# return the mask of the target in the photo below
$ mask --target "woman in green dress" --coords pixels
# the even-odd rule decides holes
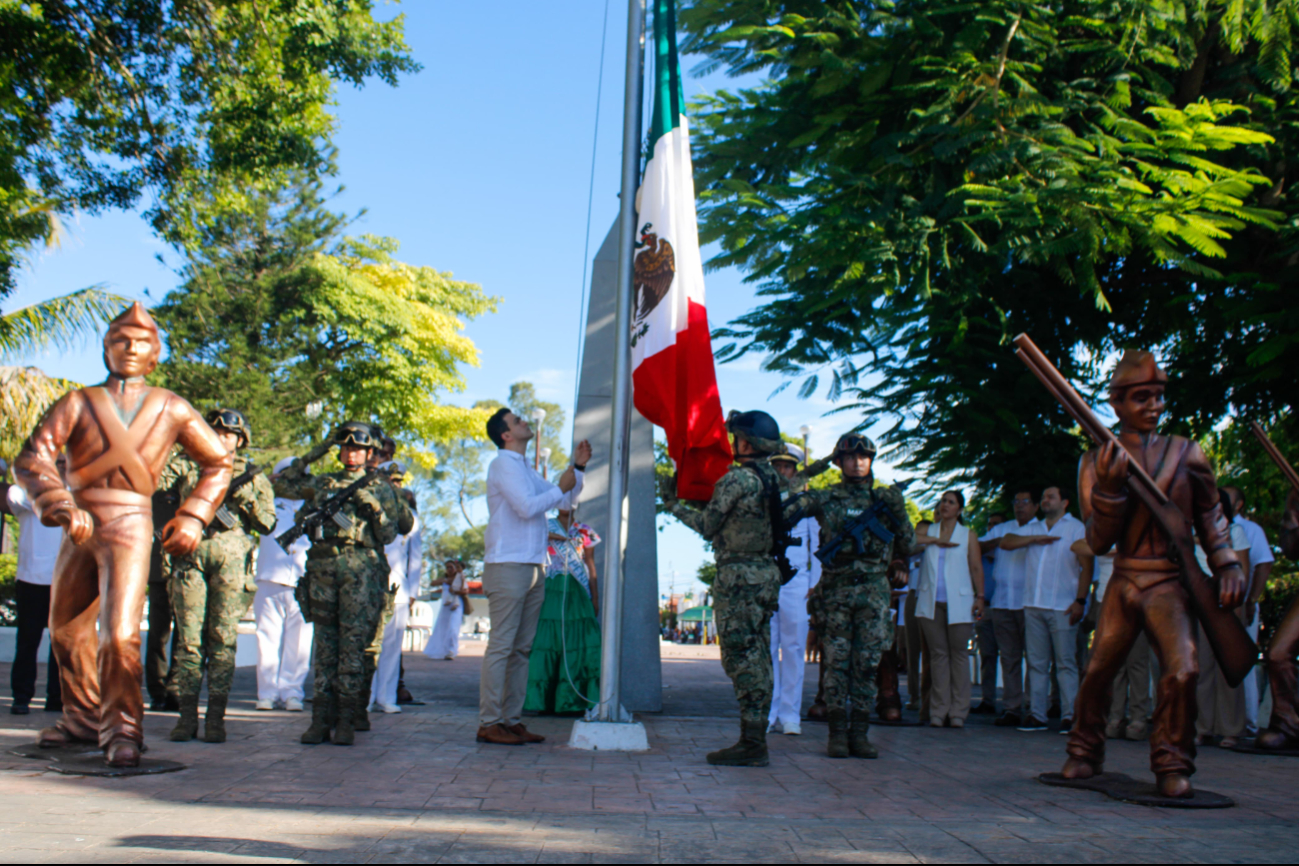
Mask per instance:
[[[548,714],[583,713],[598,701],[601,643],[599,627],[595,617],[599,598],[593,549],[601,540],[590,526],[575,522],[572,508],[562,506],[557,516],[548,520],[549,536],[545,594],[529,664],[529,677],[524,711]]]

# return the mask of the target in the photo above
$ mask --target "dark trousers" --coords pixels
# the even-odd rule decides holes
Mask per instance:
[[[995,634],[993,620],[990,615],[986,614],[975,623],[975,633],[979,650],[980,668],[981,705],[994,708],[996,704],[996,691],[997,669],[999,657],[999,648]]]
[[[50,606],[50,586],[33,584],[23,581],[16,581],[17,630],[15,659],[11,671],[11,684],[14,705],[27,706],[35,694],[39,646],[44,632],[48,626]],[[59,674],[51,645],[48,661],[46,699],[47,707],[61,706]]]
[[[167,642],[172,639],[172,656],[174,660],[173,615],[167,581],[149,582],[148,589],[149,612],[147,625],[148,630],[144,668],[145,672],[146,689],[152,701],[160,701],[164,699],[169,682],[170,666],[168,661]]]

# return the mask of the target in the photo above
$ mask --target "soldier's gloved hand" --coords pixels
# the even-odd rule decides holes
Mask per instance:
[[[895,560],[890,563],[888,573],[888,578],[892,587],[901,588],[907,585],[909,577],[909,572],[907,568],[906,563],[901,560]]]
[[[306,464],[311,464],[323,458],[330,450],[334,444],[332,435],[316,445],[301,459]]]
[[[373,493],[368,490],[363,489],[356,492],[355,499],[358,505],[358,509],[370,517],[375,517],[382,513],[382,506],[379,500]]]

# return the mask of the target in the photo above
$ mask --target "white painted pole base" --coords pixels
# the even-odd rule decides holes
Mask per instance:
[[[609,722],[578,720],[574,724],[568,745],[573,748],[587,750],[612,751],[646,751],[650,749],[644,724],[637,722]]]

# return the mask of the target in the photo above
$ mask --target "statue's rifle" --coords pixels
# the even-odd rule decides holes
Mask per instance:
[[[1147,509],[1168,540],[1172,557],[1178,563],[1180,579],[1228,683],[1233,687],[1237,686],[1253,668],[1258,658],[1257,646],[1234,613],[1218,605],[1218,582],[1202,571],[1194,554],[1195,539],[1192,525],[1180,508],[1168,496],[1139,462],[1133,459],[1128,461],[1129,469],[1128,488]],[[1111,441],[1118,447],[1123,447],[1115,434],[1098,419],[1082,398],[1026,334],[1019,334],[1013,341],[1019,358],[1099,446]]]
[[[1257,421],[1250,421],[1250,427],[1251,431],[1264,450],[1296,492],[1299,493],[1299,475],[1277,448],[1268,435]]]

